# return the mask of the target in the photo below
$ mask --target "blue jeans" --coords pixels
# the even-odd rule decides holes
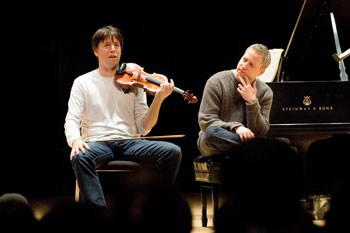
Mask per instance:
[[[235,150],[238,146],[242,144],[240,138],[236,133],[221,127],[209,127],[197,142],[197,146],[199,150],[203,156],[209,156],[214,155],[221,154]]]
[[[182,157],[181,149],[176,145],[168,142],[160,141],[153,141],[141,139],[136,140],[132,140],[100,142],[89,142],[88,144],[91,150],[86,150],[84,155],[80,150],[80,154],[73,157],[71,162],[73,170],[79,186],[81,200],[101,206],[106,206],[106,204],[103,192],[96,169],[111,160],[128,160],[137,162],[141,164],[146,164],[152,166],[157,175],[162,178],[162,184],[173,184],[177,175]]]

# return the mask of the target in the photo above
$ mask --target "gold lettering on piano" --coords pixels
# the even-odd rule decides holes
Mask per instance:
[[[285,112],[292,112],[301,111],[299,112],[306,111],[332,111],[334,110],[333,106],[311,106],[312,102],[311,100],[311,96],[304,96],[303,102],[302,102],[304,106],[296,106],[292,107],[290,106],[286,106],[282,107],[282,111]]]
[[[333,109],[333,107],[331,106],[319,106],[319,110],[322,111],[332,111]]]

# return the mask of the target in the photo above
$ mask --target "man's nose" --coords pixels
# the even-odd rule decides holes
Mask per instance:
[[[249,62],[244,62],[242,65],[243,68],[246,69],[247,69],[248,63]]]

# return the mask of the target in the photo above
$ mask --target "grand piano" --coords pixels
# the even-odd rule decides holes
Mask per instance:
[[[350,84],[346,72],[346,65],[350,65],[350,58],[337,61],[332,55],[338,55],[342,53],[340,46],[340,39],[345,42],[346,50],[349,46],[350,17],[347,12],[350,7],[350,0],[305,0],[302,7],[291,37],[282,57],[278,72],[274,81],[268,83],[274,93],[273,103],[270,115],[270,127],[269,136],[289,138],[292,144],[297,147],[300,153],[306,153],[311,143],[317,140],[330,137],[335,134],[350,134]]]

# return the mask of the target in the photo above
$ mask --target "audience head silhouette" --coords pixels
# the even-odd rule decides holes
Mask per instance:
[[[241,147],[231,155],[229,162],[225,164],[224,169],[225,186],[229,194],[229,200],[223,205],[219,211],[217,219],[216,228],[217,232],[237,231],[245,233],[250,232],[292,232],[293,227],[297,226],[301,229],[312,227],[311,216],[303,209],[300,201],[303,196],[303,169],[301,157],[283,140],[265,137],[257,137],[252,140],[241,145]]]

